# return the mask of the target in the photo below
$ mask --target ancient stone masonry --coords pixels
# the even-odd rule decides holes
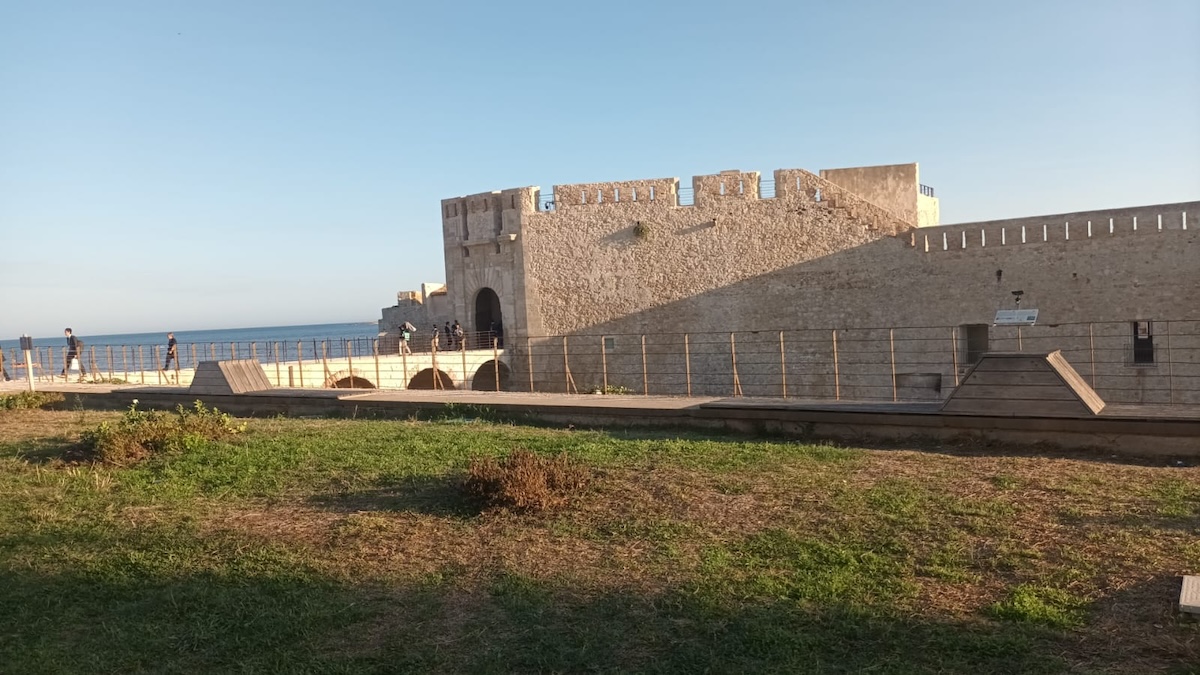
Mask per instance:
[[[1200,287],[1200,201],[940,226],[932,190],[919,184],[916,164],[824,171],[824,177],[802,169],[776,169],[771,183],[752,171],[728,171],[691,178],[692,205],[681,205],[680,180],[671,178],[556,185],[549,196],[530,186],[443,200],[441,206],[447,283],[438,320],[460,320],[471,331],[502,324],[510,365],[536,388],[602,387],[607,381],[636,390],[657,373],[660,393],[687,393],[687,381],[720,394],[740,389],[769,395],[806,382],[812,395],[898,393],[902,387],[948,393],[961,369],[967,337],[989,349],[1021,350],[1023,337],[1009,328],[990,326],[998,309],[1013,307],[1014,290],[1041,313],[1040,323],[1085,328],[1023,334],[1039,336],[1041,350],[1062,349],[1075,366],[1083,352],[1099,364],[1098,349],[1109,350],[1105,362],[1088,371],[1108,400],[1176,400],[1179,377],[1191,377],[1187,337],[1173,335],[1171,360],[1130,365],[1135,322],[1160,322],[1160,331],[1200,321],[1195,289]],[[842,355],[859,348],[859,362],[832,368],[831,330],[859,331],[840,346]],[[809,372],[778,383],[780,361]],[[893,350],[882,349],[901,327],[910,331]],[[387,309],[380,330],[395,330]],[[728,376],[735,357],[740,359],[738,379]],[[1200,343],[1194,368],[1200,383]],[[420,309],[433,318],[428,298]],[[390,307],[393,320],[405,313]]]

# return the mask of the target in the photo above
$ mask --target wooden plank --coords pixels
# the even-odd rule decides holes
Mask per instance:
[[[1058,350],[1047,355],[1047,362],[1063,379],[1066,383],[1092,412],[1098,414],[1105,406],[1105,402],[1066,360]]]
[[[1065,381],[1055,372],[1047,366],[1044,372],[1025,371],[1015,372],[985,371],[974,371],[964,378],[962,384],[997,385],[1062,385]]]
[[[1062,382],[1055,385],[982,385],[976,384],[972,381],[961,385],[953,392],[953,398],[1013,400],[1059,400],[1076,401],[1081,399]]]
[[[947,413],[1001,416],[1062,417],[1093,417],[1092,411],[1079,401],[1002,401],[979,399],[951,399],[942,407],[942,412]]]

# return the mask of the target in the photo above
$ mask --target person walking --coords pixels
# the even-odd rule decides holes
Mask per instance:
[[[444,337],[447,344],[447,350],[454,350],[453,334],[448,320],[444,325]]]
[[[459,322],[455,319],[452,329],[456,349],[463,350],[465,351],[465,333]]]
[[[163,368],[164,371],[169,371],[172,361],[175,361],[178,368],[177,347],[177,342],[172,332],[168,332],[167,335],[168,341],[165,362]]]
[[[401,328],[400,335],[400,350],[402,354],[412,354],[409,344],[409,341],[417,330],[410,322],[406,321]]]
[[[65,328],[64,333],[67,343],[67,353],[64,362],[63,370],[61,374],[66,378],[73,362],[77,364],[79,372],[79,381],[83,381],[87,374],[80,357],[80,353],[82,345],[82,341],[75,337],[71,328]]]
[[[439,339],[441,332],[437,325],[435,323],[432,330],[431,345],[431,351],[436,353],[439,349]]]

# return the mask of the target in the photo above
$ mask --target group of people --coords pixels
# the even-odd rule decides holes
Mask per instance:
[[[441,329],[435,324],[431,327],[430,336],[430,347],[432,351],[451,351],[464,350],[468,348],[465,332],[459,321],[455,320],[452,325],[448,320]],[[417,334],[417,328],[410,322],[406,321],[400,328],[399,347],[401,354],[412,354],[410,342]],[[498,346],[503,346],[502,328],[498,322],[491,322],[489,336],[486,346],[490,346],[492,337],[496,339]]]

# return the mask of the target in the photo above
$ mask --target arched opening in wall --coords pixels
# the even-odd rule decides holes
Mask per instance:
[[[367,389],[373,389],[377,388],[373,383],[360,375],[357,372],[353,373],[347,370],[342,370],[329,376],[324,383],[324,388],[344,388]]]
[[[503,325],[500,301],[495,291],[486,287],[479,290],[475,299],[475,323],[474,327],[477,337],[474,344],[469,346],[478,349],[491,348],[491,331],[495,331],[501,347],[503,346]]]
[[[377,388],[369,380],[356,376],[350,376],[338,380],[332,384],[332,388],[374,389]]]
[[[430,368],[418,372],[408,383],[408,389],[415,389],[430,390],[434,389],[451,390],[455,388],[452,380],[449,375],[442,371]]]
[[[479,391],[497,391],[497,378],[500,392],[510,390],[511,374],[510,368],[505,364],[494,360],[483,363],[475,373],[472,382],[472,390]]]

